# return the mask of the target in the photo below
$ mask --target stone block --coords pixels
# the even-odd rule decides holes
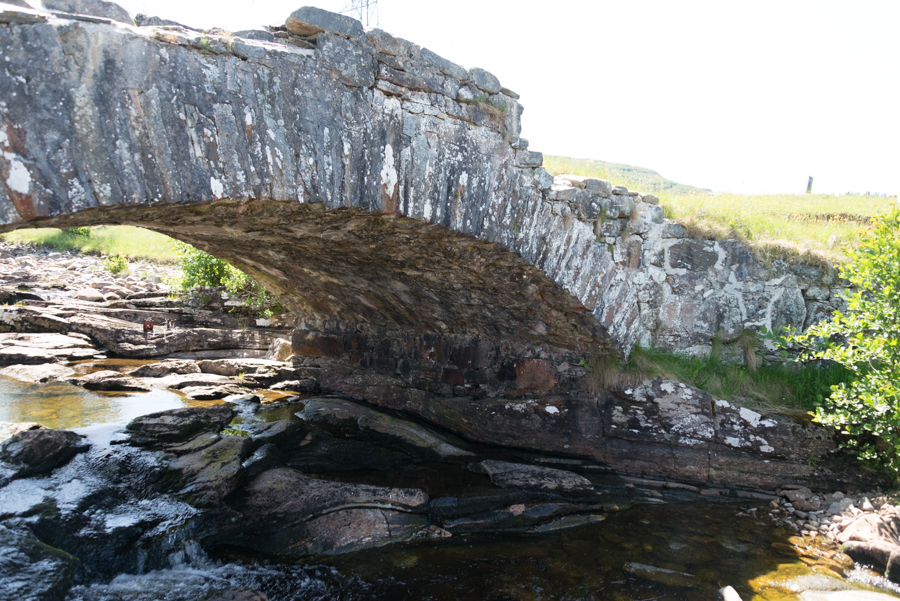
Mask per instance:
[[[263,59],[266,55],[266,51],[264,47],[257,45],[245,42],[240,39],[235,39],[232,43],[232,51],[234,55],[245,60],[252,59]]]
[[[314,7],[303,7],[293,12],[286,20],[285,27],[294,34],[305,36],[315,35],[324,32],[330,32],[348,37],[362,37],[365,33],[362,24],[357,20],[345,15],[335,13]]]
[[[554,183],[551,187],[548,196],[549,199],[555,201],[569,202],[573,201],[578,190],[571,186]]]
[[[617,195],[613,195],[610,204],[611,209],[617,213],[617,218],[629,217],[635,211],[635,204],[633,200],[630,196]]]
[[[665,238],[682,238],[686,237],[686,231],[685,227],[677,223],[667,223],[663,225],[661,235]]]
[[[389,55],[398,56],[408,56],[414,45],[406,40],[392,35],[378,28],[369,31],[367,37],[375,46],[378,51]]]
[[[613,186],[611,190],[611,194],[616,195],[628,195],[628,189],[624,186]]]
[[[641,201],[649,204],[653,204],[658,205],[659,203],[659,199],[657,196],[650,194],[641,194],[640,197]]]
[[[516,164],[521,167],[537,168],[542,166],[543,162],[543,156],[541,152],[525,150],[520,150],[516,152]]]
[[[328,33],[324,33],[318,37],[318,49],[324,61],[328,64],[344,83],[356,87],[369,87],[375,84],[375,70],[376,62],[373,55],[360,45],[341,36]]]
[[[492,73],[480,68],[474,68],[469,70],[468,74],[468,78],[471,83],[481,90],[490,94],[496,94],[500,92],[502,88],[498,79]]]
[[[435,68],[444,74],[461,82],[468,80],[468,73],[465,68],[442,57],[427,48],[421,48],[419,51],[419,56],[424,63]]]
[[[544,167],[540,167],[535,170],[534,174],[534,178],[542,190],[548,190],[552,187],[553,183],[553,177]]]
[[[520,95],[509,89],[503,86],[499,92],[511,98],[516,100],[520,99]]]
[[[103,0],[43,0],[43,5],[46,10],[86,15],[108,19],[130,25],[135,24],[127,10],[117,4]]]

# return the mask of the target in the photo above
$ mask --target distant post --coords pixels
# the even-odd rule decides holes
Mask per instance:
[[[809,176],[808,184],[806,192],[808,194],[810,194],[812,189],[813,181],[813,177],[811,176]]]

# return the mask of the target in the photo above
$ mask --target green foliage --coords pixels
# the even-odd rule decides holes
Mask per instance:
[[[275,298],[268,294],[265,289],[247,274],[224,261],[183,242],[176,241],[176,251],[180,259],[183,276],[176,284],[184,291],[200,286],[223,286],[230,294],[245,297],[244,305],[262,314],[269,315],[280,310],[280,306]]]
[[[103,263],[104,268],[116,276],[127,275],[129,268],[129,264],[126,258],[120,255],[109,255],[104,258]]]
[[[90,237],[91,233],[91,227],[82,227],[80,228],[68,228],[63,230],[63,232],[69,235],[73,236]]]
[[[863,234],[857,247],[845,249],[850,260],[841,267],[841,276],[853,284],[855,291],[846,295],[848,309],[846,313],[835,312],[830,320],[813,326],[804,334],[789,331],[781,340],[782,346],[800,347],[802,359],[823,359],[835,362],[852,372],[851,381],[833,386],[831,396],[815,411],[814,420],[837,428],[842,435],[841,446],[856,452],[861,460],[874,467],[884,469],[896,479],[900,479],[900,210],[895,208],[874,218],[872,226]]]

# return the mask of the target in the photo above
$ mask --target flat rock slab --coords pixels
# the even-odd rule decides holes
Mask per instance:
[[[47,472],[66,463],[77,454],[88,449],[90,445],[85,441],[85,437],[74,432],[62,430],[34,429],[18,433],[7,440],[0,447],[0,460],[12,467],[15,473],[14,477],[24,477]]]
[[[201,372],[200,368],[194,361],[173,359],[168,359],[161,362],[144,365],[130,372],[129,375],[135,377],[150,377],[154,378],[163,377],[172,374],[192,374]]]
[[[184,394],[188,399],[204,401],[205,400],[218,400],[233,396],[241,395],[245,393],[246,389],[240,386],[232,384],[225,384],[217,386],[188,386],[180,389],[180,392]]]
[[[150,387],[143,383],[143,381],[126,374],[111,370],[102,370],[77,378],[68,381],[72,384],[83,387],[89,390],[106,391],[120,391],[124,392],[133,391],[149,391]]]
[[[41,334],[19,333],[0,333],[0,365],[53,363],[63,361],[73,361],[93,358],[99,354],[90,343],[82,338],[53,333]]]
[[[503,488],[515,488],[527,490],[539,490],[561,492],[587,492],[593,490],[593,485],[588,479],[575,473],[559,469],[512,463],[494,460],[485,460],[478,465],[488,474],[494,484]]]
[[[437,434],[413,422],[394,417],[354,402],[336,398],[316,398],[305,401],[304,409],[296,414],[299,418],[312,422],[355,422],[359,427],[393,437],[418,448],[429,449],[442,458],[454,457],[473,456],[471,452],[461,449],[451,444]]]
[[[73,377],[76,372],[71,368],[55,363],[46,363],[34,365],[15,365],[0,369],[0,376],[3,376],[24,382],[35,383],[40,383],[55,380],[62,380]]]
[[[179,471],[184,479],[184,484],[178,495],[185,500],[195,506],[214,506],[218,504],[237,487],[240,482],[243,470],[242,463],[250,454],[251,440],[246,437],[224,436],[219,440],[202,450],[182,456],[170,464],[170,468]]]

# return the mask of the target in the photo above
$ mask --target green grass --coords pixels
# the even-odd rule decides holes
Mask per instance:
[[[649,377],[660,377],[689,384],[707,392],[716,398],[728,400],[740,399],[743,404],[769,410],[812,411],[830,395],[831,385],[850,381],[852,373],[835,363],[793,363],[768,365],[752,370],[740,365],[724,363],[714,357],[695,358],[658,350],[636,348],[625,364],[618,364],[614,359],[597,357],[588,362],[589,374],[594,388],[635,385]]]
[[[14,244],[32,244],[62,250],[76,250],[87,253],[106,255],[118,255],[133,259],[144,259],[161,262],[173,263],[178,262],[179,258],[176,252],[175,240],[164,235],[146,229],[129,226],[97,226],[90,229],[90,236],[81,235],[72,231],[49,228],[31,229],[24,229],[0,235],[4,241]]]
[[[638,168],[620,169],[625,166],[590,160],[550,156],[545,158],[545,167],[555,175],[566,173],[607,179],[614,184],[657,195],[668,217],[685,225],[693,238],[718,240],[732,238],[746,241],[764,262],[779,258],[820,265],[832,265],[845,259],[840,247],[855,244],[861,230],[867,226],[870,217],[887,209],[891,199],[856,195],[789,194],[773,195],[744,195],[712,192],[674,183],[649,170]]]

